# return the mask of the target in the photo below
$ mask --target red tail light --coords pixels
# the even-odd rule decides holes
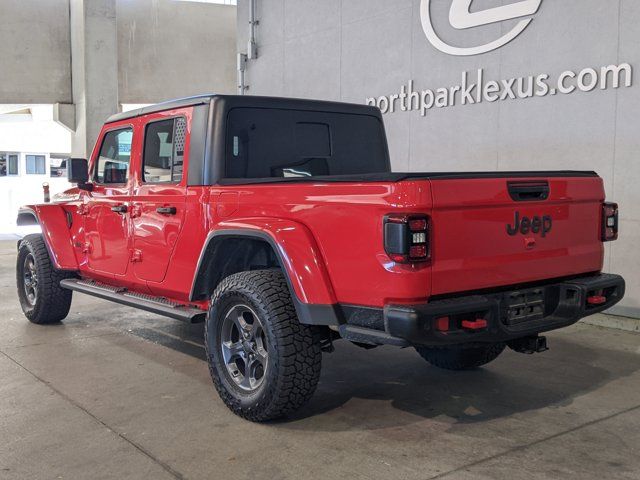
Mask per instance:
[[[602,203],[602,241],[610,241],[618,239],[618,205],[614,203]]]
[[[425,215],[402,215],[392,214],[386,216],[384,220],[384,245],[385,251],[392,260],[399,263],[411,263],[428,261],[430,257],[429,238],[429,218]]]

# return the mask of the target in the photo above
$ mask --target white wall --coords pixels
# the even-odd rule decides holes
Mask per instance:
[[[33,114],[0,114],[0,151],[19,151],[65,153],[70,152],[71,144],[71,134],[63,127],[53,121],[52,109],[51,105],[24,105],[23,108],[30,110]],[[21,108],[14,105],[14,109]]]
[[[13,233],[19,231],[15,224],[16,217],[19,207],[26,204],[43,202],[43,194],[42,183],[49,182],[51,195],[65,190],[71,186],[64,178],[50,178],[50,154],[69,154],[71,147],[71,134],[61,126],[52,120],[52,107],[48,105],[30,105],[24,107],[31,111],[32,115],[19,114],[15,115],[11,114],[0,115],[0,152],[14,152],[19,153],[19,176],[12,176],[0,177],[0,234]],[[44,175],[36,175],[26,174],[25,167],[25,154],[40,154],[45,156],[46,171]]]

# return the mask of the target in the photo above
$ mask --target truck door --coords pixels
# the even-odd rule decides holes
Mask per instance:
[[[133,234],[133,258],[135,276],[140,280],[159,283],[163,281],[177,240],[182,228],[185,215],[186,185],[186,168],[188,151],[191,109],[181,109],[148,116],[143,120],[144,136],[144,144],[140,171],[135,173],[137,178],[133,199],[133,209],[131,214]]]
[[[92,174],[91,178],[94,188],[88,195],[84,208],[84,221],[87,262],[88,268],[93,271],[113,275],[125,275],[129,262],[129,220],[127,215],[130,200],[129,167],[133,137],[133,127],[129,125],[115,127],[103,133],[97,157],[92,161]]]

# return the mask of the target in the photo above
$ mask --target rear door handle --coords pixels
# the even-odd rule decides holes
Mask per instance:
[[[129,210],[128,209],[127,205],[121,204],[123,205],[119,205],[111,207],[111,211],[112,211],[119,214],[123,214],[127,212]]]
[[[175,206],[166,206],[164,207],[159,207],[155,210],[159,213],[165,215],[174,215],[178,212]]]

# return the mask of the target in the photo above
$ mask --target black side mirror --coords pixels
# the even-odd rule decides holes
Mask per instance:
[[[67,163],[67,175],[69,183],[86,183],[88,180],[88,163],[86,159],[80,158],[70,158]]]
[[[88,163],[86,159],[80,158],[70,158],[67,163],[67,177],[69,182],[78,184],[78,188],[89,191],[92,191],[92,185],[88,183]]]

